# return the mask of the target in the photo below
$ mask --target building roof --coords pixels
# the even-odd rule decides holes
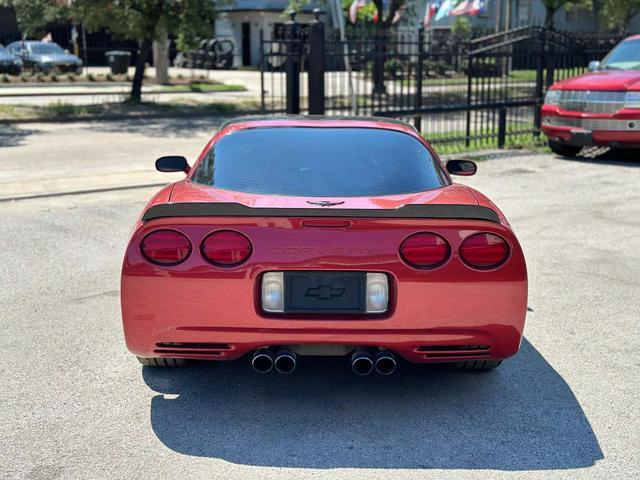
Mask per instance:
[[[221,11],[225,11],[229,12],[236,11],[260,11],[283,12],[289,7],[289,0],[236,0],[221,7]],[[306,13],[311,13],[316,8],[320,8],[320,10],[325,11],[325,10],[320,3],[316,1],[303,5],[302,11]]]

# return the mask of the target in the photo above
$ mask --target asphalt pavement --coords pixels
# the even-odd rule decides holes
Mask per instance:
[[[510,152],[479,163],[478,176],[465,180],[491,197],[505,212],[522,243],[530,274],[530,296],[525,337],[520,353],[492,373],[467,373],[403,364],[394,376],[355,377],[345,359],[302,359],[294,375],[255,375],[246,361],[194,365],[183,369],[158,370],[141,366],[124,348],[118,299],[120,263],[133,222],[157,186],[177,177],[153,172],[153,160],[161,154],[183,154],[193,160],[219,122],[212,120],[157,120],[151,121],[0,127],[0,265],[0,346],[1,352],[0,477],[35,479],[153,478],[210,479],[363,479],[528,479],[631,479],[640,473],[640,349],[639,345],[640,275],[640,161],[637,154],[614,154],[566,160],[544,153]],[[25,192],[41,197],[9,201]]]

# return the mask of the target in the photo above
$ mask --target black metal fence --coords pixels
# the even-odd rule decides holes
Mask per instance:
[[[526,27],[463,41],[453,35],[443,38],[424,30],[412,32],[373,31],[351,32],[343,38],[336,32],[327,33],[319,19],[303,27],[292,19],[284,25],[284,30],[270,39],[262,39],[261,79],[262,83],[262,110],[266,113],[304,113],[334,115],[372,115],[396,117],[409,120],[434,143],[501,147],[512,139],[539,134],[539,108],[546,90],[553,82],[584,72],[590,60],[599,60],[620,40],[620,36],[603,34],[582,36],[535,27]]]

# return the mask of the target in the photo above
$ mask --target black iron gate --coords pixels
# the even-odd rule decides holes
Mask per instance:
[[[302,113],[336,115],[370,115],[398,117],[410,121],[433,142],[502,147],[510,139],[540,134],[539,108],[547,88],[555,81],[582,73],[590,60],[602,58],[621,38],[609,35],[593,35],[587,38],[537,27],[526,27],[463,41],[453,36],[442,38],[422,29],[411,32],[351,31],[344,39],[336,32],[326,32],[323,24],[317,17],[311,24],[299,25],[294,16],[269,39],[262,39],[261,77],[262,81],[262,110],[266,113]]]

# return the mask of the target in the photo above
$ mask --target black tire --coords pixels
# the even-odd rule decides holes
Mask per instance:
[[[137,357],[138,360],[142,365],[152,367],[180,367],[186,365],[187,360],[183,358],[149,358]]]
[[[464,371],[487,371],[492,370],[498,367],[502,362],[498,360],[464,360],[466,361],[455,362],[452,366],[456,369]]]
[[[551,150],[555,153],[562,156],[569,157],[573,157],[577,155],[583,148],[579,146],[563,144],[563,143],[551,140],[549,140],[548,144]]]

